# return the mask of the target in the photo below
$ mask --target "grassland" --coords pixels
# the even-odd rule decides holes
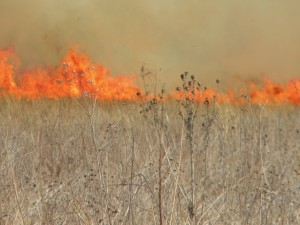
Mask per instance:
[[[74,224],[180,224],[300,224],[300,108],[289,106],[270,107],[258,105],[247,104],[243,106],[215,105],[208,106],[202,105],[197,108],[197,115],[191,122],[193,127],[189,129],[182,105],[172,102],[166,103],[163,108],[159,104],[150,110],[145,110],[146,105],[127,102],[96,103],[79,100],[41,100],[31,101],[2,98],[0,104],[0,225],[35,224],[51,225]]]

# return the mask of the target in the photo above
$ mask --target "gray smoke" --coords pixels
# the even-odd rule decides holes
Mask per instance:
[[[38,65],[56,65],[71,46],[77,44],[90,55],[93,60],[109,68],[113,74],[139,74],[139,69],[143,64],[156,71],[161,81],[175,84],[178,80],[178,75],[184,71],[189,71],[195,74],[201,81],[209,83],[218,78],[224,81],[229,81],[235,76],[247,77],[267,74],[275,80],[283,81],[300,75],[300,15],[299,11],[300,1],[294,0],[287,1],[281,0],[274,1],[260,0],[212,0],[208,1],[200,0],[125,0],[121,1],[103,0],[80,0],[76,1],[68,0],[0,0],[0,47],[14,46],[21,60],[21,68],[28,68]]]

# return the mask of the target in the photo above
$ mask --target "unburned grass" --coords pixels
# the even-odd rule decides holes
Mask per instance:
[[[139,104],[114,102],[96,103],[92,120],[93,132],[86,113],[80,108],[77,100],[44,100],[30,101],[5,98],[0,102],[0,202],[0,224],[160,224],[159,214],[161,210],[163,224],[300,224],[300,128],[299,107],[265,107],[257,105],[232,106],[226,105],[200,106],[197,116],[193,122],[193,152],[194,172],[193,187],[194,217],[191,221],[189,209],[189,202],[191,198],[190,155],[183,121],[179,114],[180,105],[175,102],[165,104],[163,115],[163,126],[159,126],[160,132],[146,120]],[[159,210],[158,163],[159,153],[162,153],[161,174],[161,208]]]

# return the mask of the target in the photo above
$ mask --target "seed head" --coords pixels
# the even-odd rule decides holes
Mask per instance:
[[[157,101],[154,97],[151,102],[152,104],[156,104],[157,102]]]
[[[64,62],[63,65],[65,67],[70,67],[70,63],[66,62]]]
[[[209,99],[207,97],[205,100],[205,105],[208,106],[209,104]]]
[[[88,92],[87,91],[83,91],[82,94],[83,97],[87,97],[88,96]]]

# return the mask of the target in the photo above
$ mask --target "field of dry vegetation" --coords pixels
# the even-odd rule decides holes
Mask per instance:
[[[300,224],[300,107],[280,106],[275,107],[249,104],[238,106],[211,104],[194,105],[189,103],[168,102],[164,103],[152,101],[142,103],[120,102],[95,103],[86,99],[37,100],[33,101],[19,100],[7,97],[0,100],[0,225],[33,224],[54,225],[71,224],[128,224],[132,225],[155,224]]]

